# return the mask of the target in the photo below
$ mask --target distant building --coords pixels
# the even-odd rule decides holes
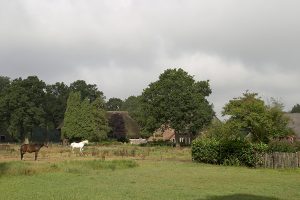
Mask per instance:
[[[162,127],[156,130],[153,134],[153,136],[150,136],[148,139],[149,142],[154,141],[160,141],[158,140],[165,141],[170,141],[174,143],[176,143],[175,136],[175,130],[169,127],[163,126]],[[185,145],[191,145],[192,141],[200,134],[203,132],[199,132],[199,134],[198,135],[186,134],[179,134],[179,143]],[[212,120],[212,122],[216,121],[220,121],[215,115]]]

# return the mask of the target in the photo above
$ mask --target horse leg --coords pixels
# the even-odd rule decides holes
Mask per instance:
[[[23,160],[23,155],[25,154],[21,152],[21,160]]]
[[[37,160],[38,152],[35,152],[35,162]]]

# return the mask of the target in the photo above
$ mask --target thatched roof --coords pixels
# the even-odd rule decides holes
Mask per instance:
[[[111,116],[116,115],[121,115],[123,119],[125,125],[126,133],[127,138],[139,138],[140,136],[140,131],[139,127],[137,123],[134,119],[130,117],[129,113],[126,111],[107,111],[107,119],[110,120]]]

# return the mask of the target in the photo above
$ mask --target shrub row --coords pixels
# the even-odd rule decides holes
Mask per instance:
[[[192,146],[192,160],[199,162],[215,164],[234,165],[242,165],[252,167],[254,167],[258,161],[258,155],[263,153],[267,151],[267,145],[260,143],[256,144],[243,140],[223,140],[219,141],[215,139],[207,138],[202,138],[193,141]]]
[[[268,152],[287,152],[291,153],[300,151],[300,142],[297,142],[291,143],[287,141],[281,140],[283,141],[273,141],[268,144]]]

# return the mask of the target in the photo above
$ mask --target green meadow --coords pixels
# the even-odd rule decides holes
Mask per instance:
[[[271,199],[300,199],[300,169],[289,170],[255,169],[240,167],[219,166],[193,163],[190,158],[190,148],[179,149],[170,147],[138,147],[126,145],[112,146],[93,147],[89,146],[86,150],[84,155],[72,154],[66,149],[56,146],[41,150],[41,154],[37,161],[33,161],[33,155],[25,154],[25,161],[18,161],[18,152],[12,150],[0,153],[0,199],[7,200],[51,199],[56,200],[73,200],[124,199],[200,199],[206,200],[252,199],[256,200]]]

